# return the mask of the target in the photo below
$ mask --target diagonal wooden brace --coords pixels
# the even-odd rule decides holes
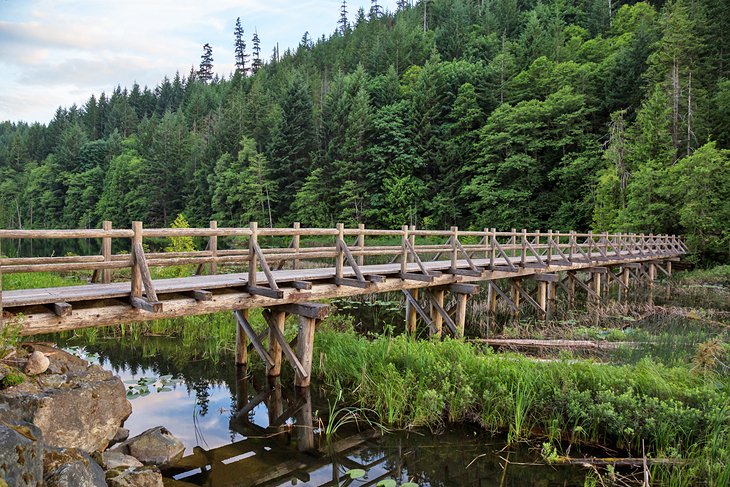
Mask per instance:
[[[263,360],[270,366],[275,365],[273,360],[266,350],[248,321],[240,310],[235,310],[234,315],[238,324],[248,336],[254,347]]]

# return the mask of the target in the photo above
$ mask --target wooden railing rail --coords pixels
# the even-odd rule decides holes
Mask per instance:
[[[478,271],[473,259],[486,259],[486,268],[495,268],[497,259],[504,259],[506,267],[523,266],[545,266],[578,259],[591,262],[623,255],[634,257],[685,253],[689,250],[681,239],[674,235],[607,233],[512,230],[502,232],[490,227],[479,230],[460,230],[457,226],[447,230],[427,230],[406,226],[396,230],[367,229],[362,223],[356,228],[346,228],[341,223],[335,228],[303,228],[296,222],[292,228],[259,228],[255,222],[248,227],[222,228],[213,220],[208,228],[144,228],[140,222],[134,222],[132,229],[113,229],[111,222],[103,222],[103,229],[57,230],[0,230],[0,239],[101,239],[101,251],[99,255],[23,257],[3,258],[0,262],[0,271],[4,273],[94,271],[94,280],[111,283],[111,271],[128,268],[131,272],[133,285],[138,289],[146,268],[190,265],[207,266],[210,273],[218,273],[220,264],[246,268],[252,285],[257,286],[255,273],[259,269],[268,274],[288,263],[295,269],[300,268],[303,261],[311,261],[313,266],[334,266],[341,280],[345,266],[356,268],[365,265],[369,260],[389,257],[400,262],[405,274],[409,264],[434,259],[448,260],[454,270],[464,261],[473,273]],[[205,250],[184,252],[145,252],[144,240],[174,237],[200,237],[209,239]],[[220,248],[219,237],[245,237],[236,244],[243,247],[228,249]],[[131,240],[127,253],[112,253],[112,241],[121,239]],[[281,238],[291,238],[287,246],[281,246]],[[398,239],[391,244],[383,243],[382,239]],[[274,280],[267,279],[270,287],[275,290]],[[367,280],[367,276],[357,275],[358,279]]]

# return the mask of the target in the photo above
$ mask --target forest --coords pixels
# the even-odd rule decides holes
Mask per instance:
[[[212,76],[216,53],[206,44],[199,68],[163,79],[156,87],[119,86],[110,93],[92,94],[83,106],[59,107],[49,123],[0,122],[0,228],[96,228],[106,219],[123,228],[140,219],[148,226],[168,226],[182,213],[192,225],[205,226],[214,218],[220,226],[271,225],[331,226],[336,222],[391,228],[412,223],[424,228],[512,228],[611,231],[682,234],[695,253],[694,259],[708,264],[730,262],[730,6],[726,0],[621,1],[603,0],[425,0],[399,3],[396,12],[384,11],[375,0],[370,10],[349,13],[343,0],[340,21],[330,36],[313,39],[306,32],[297,47],[262,58],[257,36],[248,55],[240,20],[230,38],[238,69],[226,77]],[[190,52],[191,63],[198,64],[200,52]]]

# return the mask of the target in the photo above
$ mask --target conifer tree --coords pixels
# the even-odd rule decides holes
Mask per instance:
[[[383,15],[383,11],[382,6],[379,4],[378,0],[371,0],[371,6],[369,14],[370,19],[374,19],[378,18]]]
[[[245,76],[249,70],[247,67],[247,60],[249,56],[246,52],[246,45],[243,38],[244,30],[242,26],[240,17],[238,17],[234,31],[234,41],[235,59],[236,71],[241,73]]]
[[[204,52],[201,57],[201,61],[199,69],[197,72],[198,79],[204,82],[207,82],[211,80],[213,76],[213,65],[212,48],[207,42],[203,47]]]
[[[346,0],[343,0],[340,9],[340,18],[338,22],[341,34],[344,36],[346,34],[348,25],[347,12],[348,14]]]
[[[253,56],[251,69],[254,74],[264,65],[260,56],[261,50],[260,43],[260,39],[255,29],[252,40],[253,46],[252,50],[253,52]]]

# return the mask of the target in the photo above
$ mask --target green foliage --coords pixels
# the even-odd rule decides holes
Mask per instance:
[[[260,58],[258,35],[253,41],[256,66],[248,74],[243,45],[238,41],[239,70],[228,79],[209,76],[212,55],[206,47],[201,74],[167,76],[154,88],[122,88],[92,96],[82,107],[59,108],[48,125],[0,122],[0,228],[99,227],[101,220],[112,220],[115,228],[128,227],[134,219],[151,226],[167,226],[176,215],[185,214],[194,227],[216,218],[222,225],[242,225],[251,220],[288,227],[295,219],[307,226],[328,226],[338,221],[390,228],[412,223],[429,227],[515,227],[683,234],[703,262],[727,262],[727,237],[723,232],[728,182],[724,162],[730,143],[727,129],[730,110],[730,40],[721,21],[730,13],[726,1],[629,2],[611,10],[602,0],[523,2],[504,0],[485,2],[432,0],[410,8],[355,18],[328,38],[312,40],[307,34],[296,49],[276,53],[269,62]],[[709,176],[714,191],[699,191],[703,175]]]
[[[188,236],[179,236],[177,237],[170,237],[170,244],[165,249],[166,252],[188,252],[196,250],[192,237]],[[178,214],[178,215],[169,227],[173,229],[182,229],[191,228],[187,220],[183,214]]]
[[[3,389],[15,386],[21,384],[25,382],[26,376],[18,371],[10,372],[5,375],[0,383],[0,389]]]

